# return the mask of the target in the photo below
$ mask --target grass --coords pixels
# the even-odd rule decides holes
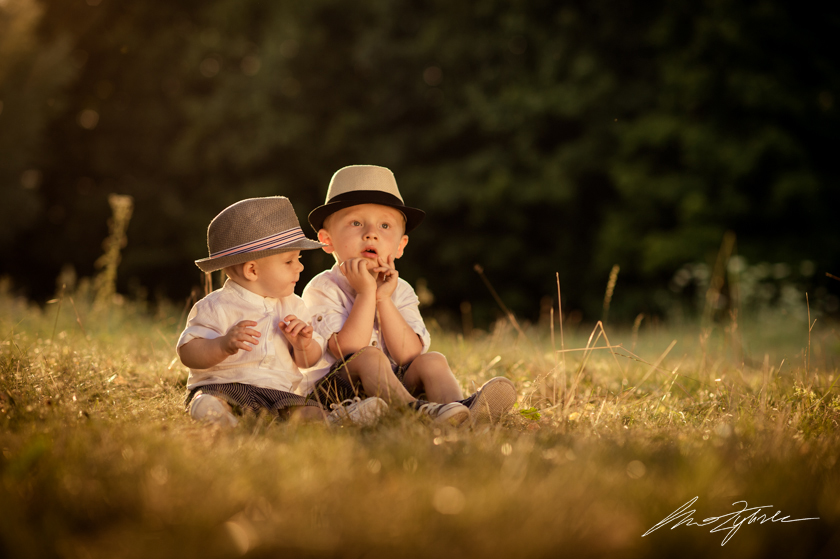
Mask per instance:
[[[475,430],[440,430],[396,412],[375,428],[330,430],[319,425],[292,426],[263,417],[246,417],[237,428],[225,431],[193,423],[182,409],[186,372],[174,358],[174,344],[184,319],[180,307],[150,314],[137,304],[125,303],[102,309],[65,297],[41,310],[4,292],[0,297],[0,552],[3,557],[429,557],[706,557],[835,557],[840,548],[839,379],[840,339],[829,324],[808,325],[782,319],[738,326],[723,324],[706,331],[643,322],[639,331],[607,328],[610,343],[622,349],[578,351],[589,344],[590,329],[564,329],[564,354],[553,353],[549,326],[522,326],[522,334],[502,321],[491,332],[469,336],[433,331],[433,348],[446,354],[466,391],[499,374],[514,380],[520,392],[519,407],[501,425]],[[697,495],[695,521],[740,510],[732,503],[745,499],[750,506],[773,505],[764,512],[819,520],[743,525],[722,548],[727,532],[710,533],[711,527],[683,526],[643,533]]]

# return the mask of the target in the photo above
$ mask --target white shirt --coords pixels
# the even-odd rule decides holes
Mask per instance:
[[[196,338],[213,339],[224,335],[235,325],[247,319],[258,323],[253,328],[261,333],[258,344],[252,347],[252,351],[240,350],[210,369],[191,369],[187,385],[188,391],[203,385],[235,382],[290,392],[295,392],[304,377],[290,353],[290,345],[279,328],[285,316],[292,314],[305,322],[310,322],[311,313],[301,298],[294,294],[280,299],[257,295],[228,278],[222,288],[211,293],[194,305],[188,317],[186,326],[177,343],[178,348]],[[325,345],[323,336],[315,332],[312,339],[323,349]]]
[[[336,264],[329,270],[323,272],[312,279],[304,289],[302,296],[305,303],[311,310],[313,318],[312,323],[314,331],[327,341],[331,335],[340,331],[347,319],[354,304],[357,293]],[[408,325],[419,337],[422,343],[421,353],[427,352],[430,344],[430,337],[419,310],[419,300],[410,284],[399,277],[398,282],[391,299]],[[305,378],[299,388],[301,395],[310,391],[316,382],[328,373],[330,368],[337,360],[327,348],[320,362],[314,367],[304,370]],[[374,322],[369,345],[381,349],[391,360],[393,368],[397,366],[389,353],[380,326],[377,312]]]

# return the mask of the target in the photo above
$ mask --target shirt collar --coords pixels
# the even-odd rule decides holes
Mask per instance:
[[[231,279],[229,277],[224,284],[223,289],[231,291],[249,303],[260,308],[267,309],[273,307],[276,303],[277,299],[270,297],[264,297],[252,292]]]
[[[340,269],[338,261],[332,267],[329,272],[332,276],[333,281],[337,284],[341,286],[346,291],[354,291],[354,290],[345,276]]]

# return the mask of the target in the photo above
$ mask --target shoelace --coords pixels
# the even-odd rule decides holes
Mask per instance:
[[[440,411],[444,406],[446,404],[442,404],[431,402],[427,402],[419,407],[418,409],[421,413],[425,413],[428,415],[438,415]]]
[[[330,409],[335,410],[339,408],[346,407],[359,403],[362,399],[360,397],[356,397],[351,399],[347,399],[343,401],[338,404],[330,404]]]

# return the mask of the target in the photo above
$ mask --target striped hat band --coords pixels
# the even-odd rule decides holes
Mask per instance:
[[[295,242],[306,238],[304,233],[300,227],[285,230],[285,231],[233,247],[211,254],[210,259],[220,258],[240,254],[269,250],[289,245]]]

